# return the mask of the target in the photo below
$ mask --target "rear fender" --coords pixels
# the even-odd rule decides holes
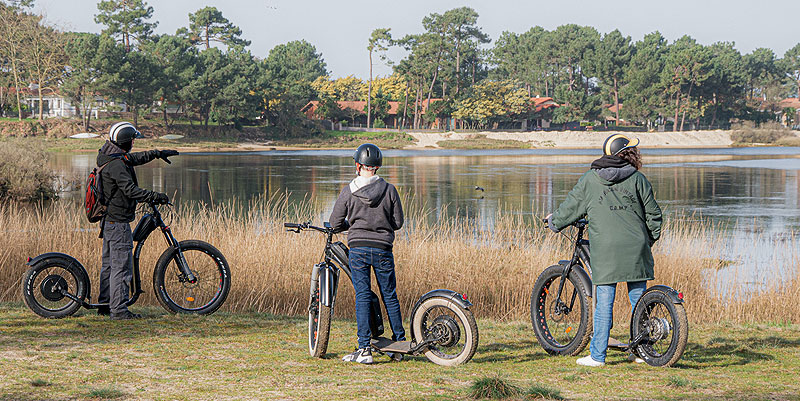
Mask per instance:
[[[450,300],[465,309],[469,309],[473,304],[468,300],[466,295],[447,289],[436,289],[422,295],[413,308],[411,313],[410,320],[412,323],[412,329],[415,316],[422,303],[431,298],[438,297],[444,298]],[[416,341],[415,334],[412,330],[411,336],[412,340]]]
[[[676,304],[680,304],[684,303],[683,295],[676,290],[668,286],[664,285],[655,285],[646,289],[642,295],[646,294],[650,292],[657,291],[664,293],[672,302]]]
[[[77,276],[81,277],[84,282],[87,283],[86,290],[86,298],[89,299],[91,287],[89,277],[86,268],[75,258],[67,254],[56,252],[49,252],[37,256],[27,261],[26,265],[33,266],[41,262],[44,262],[50,260],[59,259],[65,263],[67,268],[72,270]]]

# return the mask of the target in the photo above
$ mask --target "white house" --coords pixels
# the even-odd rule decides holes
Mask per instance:
[[[69,98],[59,94],[57,90],[43,89],[41,99],[43,106],[43,114],[45,118],[58,117],[75,117],[79,116],[80,112],[71,102]],[[108,111],[112,109],[116,111],[127,112],[127,107],[124,103],[120,104],[108,100],[101,96],[95,96],[92,114],[93,118],[98,118],[99,113]],[[38,116],[40,99],[38,87],[34,84],[24,92],[23,102],[27,107],[27,113],[32,116]]]

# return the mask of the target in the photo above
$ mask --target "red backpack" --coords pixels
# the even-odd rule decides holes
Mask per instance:
[[[93,223],[101,221],[105,216],[107,212],[108,200],[105,199],[103,188],[101,173],[102,171],[110,162],[93,169],[89,175],[87,180],[85,200],[85,210],[89,222]]]

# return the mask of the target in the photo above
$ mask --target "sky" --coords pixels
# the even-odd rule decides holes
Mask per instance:
[[[800,42],[800,0],[667,0],[606,0],[602,1],[512,0],[459,1],[451,0],[230,0],[147,0],[154,10],[153,20],[160,22],[155,32],[174,34],[177,29],[188,25],[188,14],[206,6],[215,6],[232,22],[242,29],[244,38],[252,42],[249,48],[256,57],[265,58],[274,46],[294,40],[304,39],[313,44],[323,57],[333,78],[354,75],[361,78],[369,77],[369,62],[366,48],[368,36],[376,28],[390,28],[394,37],[423,32],[421,20],[428,14],[463,6],[473,7],[479,14],[478,25],[495,41],[503,31],[522,33],[537,25],[549,30],[568,23],[593,26],[602,34],[616,29],[638,41],[647,33],[659,30],[670,42],[686,34],[707,45],[719,41],[732,41],[743,54],[760,47],[772,48],[779,57]],[[36,0],[35,11],[43,13],[49,22],[74,31],[100,32],[103,28],[94,22],[97,0]],[[374,75],[389,75],[391,67],[374,57]],[[389,53],[389,58],[398,60],[404,56],[399,49]]]

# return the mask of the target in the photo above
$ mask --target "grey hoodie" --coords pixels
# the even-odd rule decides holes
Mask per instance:
[[[399,195],[395,187],[379,177],[375,176],[370,178],[358,177],[343,188],[335,204],[330,217],[330,224],[337,231],[349,230],[348,237],[348,247],[372,247],[391,251],[395,236],[394,232],[403,226],[403,212]]]
[[[610,156],[606,155],[594,161],[591,165],[591,169],[596,171],[599,177],[612,183],[620,182],[626,179],[635,173],[637,169],[626,161],[618,156]]]

